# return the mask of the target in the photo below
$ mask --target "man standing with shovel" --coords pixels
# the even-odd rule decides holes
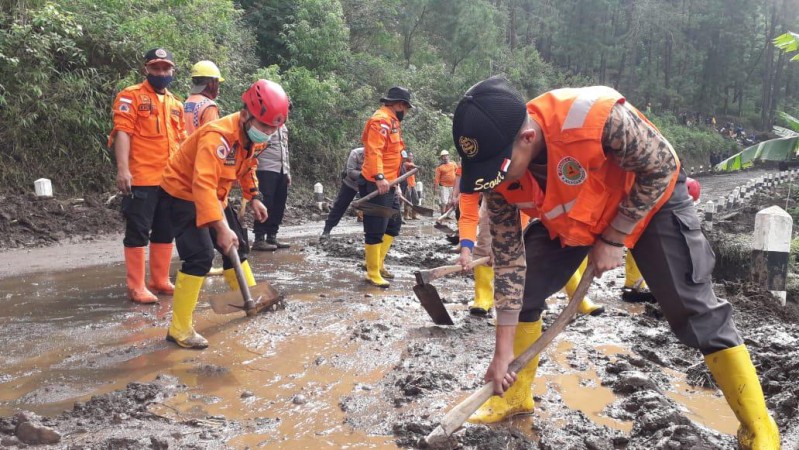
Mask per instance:
[[[166,339],[184,348],[200,349],[208,347],[208,341],[194,330],[192,317],[204,279],[213,261],[215,248],[222,253],[226,279],[233,289],[239,288],[236,277],[228,277],[227,272],[232,273],[235,264],[227,254],[233,248],[237,248],[243,274],[248,285],[255,286],[255,281],[247,259],[248,246],[236,217],[226,218],[224,212],[229,192],[236,180],[240,183],[244,197],[251,205],[255,219],[262,223],[268,216],[259,191],[255,173],[257,153],[263,149],[270,136],[286,121],[288,114],[288,99],[280,84],[265,80],[257,80],[242,96],[243,106],[240,111],[200,127],[181,146],[179,150],[169,161],[161,185],[161,198],[168,205],[179,255],[183,263],[176,279],[172,319]]]
[[[364,147],[364,160],[361,175],[363,179],[359,187],[361,198],[376,190],[379,194],[370,202],[383,207],[392,207],[399,210],[399,199],[395,194],[396,186],[391,186],[390,182],[398,178],[402,159],[401,153],[405,146],[401,134],[400,124],[406,112],[412,108],[410,91],[401,87],[392,87],[380,101],[382,105],[366,123],[362,136]],[[398,215],[388,218],[365,214],[363,222],[365,239],[365,255],[367,270],[367,283],[387,289],[390,285],[386,278],[393,280],[394,276],[384,268],[384,260],[395,238],[399,234],[402,218]]]
[[[453,139],[463,162],[462,192],[483,191],[492,228],[497,311],[496,349],[484,379],[494,383],[494,394],[471,419],[478,422],[495,422],[519,413],[533,412],[531,387],[537,367],[537,357],[514,374],[508,371],[509,362],[541,336],[541,317],[546,298],[561,288],[586,256],[597,276],[622,264],[624,246],[629,247],[676,336],[685,344],[701,350],[710,371],[740,423],[737,440],[742,448],[779,449],[779,431],[767,410],[759,380],[747,350],[733,322],[731,305],[713,294],[711,276],[715,257],[701,230],[676,152],[658,130],[617,91],[603,86],[550,91],[526,103],[505,79],[494,77],[470,87],[457,106],[453,122]],[[542,219],[521,232],[519,210]]]

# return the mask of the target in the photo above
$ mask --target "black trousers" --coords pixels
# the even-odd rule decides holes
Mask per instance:
[[[357,193],[357,191],[346,184],[342,182],[340,189],[329,214],[325,222],[324,232],[328,233],[338,224]]]
[[[700,223],[692,200],[688,195],[684,180],[680,180],[670,198],[654,216],[631,251],[650,289],[660,306],[673,332],[683,344],[698,349],[705,355],[736,346],[743,342],[734,323],[732,306],[725,300],[717,298],[713,292],[711,276],[715,261],[715,255],[700,228]],[[527,265],[522,310],[520,316],[520,322],[533,322],[539,319],[547,298],[562,288],[584,259],[591,247],[562,247],[558,239],[552,240],[542,222],[533,222],[524,233]]]
[[[377,216],[365,215],[363,222],[365,240],[365,244],[370,245],[382,243],[384,234],[395,237],[399,235],[401,224],[401,216],[398,214],[391,217],[390,219]],[[399,199],[397,198],[395,188],[392,187],[387,194],[375,196],[370,202],[382,206],[391,207],[399,211]],[[376,183],[365,181],[359,187],[361,198],[372,192],[377,190]]]
[[[126,223],[125,235],[123,241],[124,247],[146,247],[150,241],[157,243],[172,243],[173,235],[168,209],[160,199],[158,186],[133,186],[131,194],[123,197],[121,207]]]
[[[231,262],[222,249],[216,244],[216,232],[209,227],[197,228],[196,223],[196,210],[194,202],[178,199],[161,190],[160,193],[161,201],[168,205],[172,227],[175,232],[175,238],[177,250],[182,263],[181,272],[195,276],[205,276],[212,267],[215,248],[223,257],[223,269],[229,269],[233,267]],[[238,253],[241,261],[246,261],[249,253],[249,246],[238,218],[232,208],[228,206],[224,211],[228,224],[237,236],[239,241]]]
[[[266,235],[276,235],[282,222],[285,210],[288,192],[288,176],[284,174],[270,171],[256,171],[256,175],[259,183],[259,189],[264,198],[264,203],[268,212],[268,219],[264,222],[255,222],[254,227],[255,238],[259,239]]]

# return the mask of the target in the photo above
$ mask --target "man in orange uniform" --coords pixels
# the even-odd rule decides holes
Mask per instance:
[[[492,229],[497,313],[495,352],[484,379],[493,382],[495,394],[473,417],[473,421],[496,422],[517,413],[531,413],[534,406],[531,389],[537,366],[536,358],[516,374],[507,372],[510,361],[541,336],[541,314],[548,296],[560,289],[587,256],[597,276],[622,264],[623,247],[629,247],[675,335],[685,344],[701,351],[708,367],[740,423],[737,440],[742,448],[779,449],[779,430],[769,414],[755,368],[734,323],[732,306],[714,294],[711,277],[715,257],[699,226],[699,221],[674,149],[658,130],[617,91],[603,86],[549,91],[527,103],[503,78],[494,77],[470,87],[457,106],[453,121],[453,139],[463,161],[461,192],[483,191]],[[541,219],[522,232],[518,211],[533,210]]]
[[[443,214],[447,209],[451,202],[451,198],[453,195],[453,188],[455,184],[456,172],[459,166],[455,163],[449,161],[449,151],[443,150],[439,153],[440,163],[435,169],[434,189],[439,199],[440,212]]]
[[[235,275],[231,261],[227,257],[228,251],[235,245],[249,286],[256,284],[247,259],[248,248],[238,221],[229,222],[224,212],[229,192],[236,180],[240,183],[244,198],[250,202],[256,220],[263,221],[268,217],[259,192],[255,172],[257,152],[263,149],[270,136],[285,122],[288,112],[288,98],[279,84],[265,80],[257,80],[242,96],[244,107],[238,112],[202,126],[191,135],[170,160],[161,183],[161,197],[168,207],[182,266],[177,276],[172,318],[166,338],[182,347],[200,349],[207,347],[208,341],[194,330],[192,317],[204,279],[212,264],[215,248],[222,254],[226,281],[236,290],[238,282],[228,276]]]
[[[399,210],[399,200],[395,194],[396,186],[389,187],[389,183],[399,176],[402,159],[401,153],[405,146],[401,134],[400,124],[406,112],[413,107],[410,100],[411,94],[407,89],[400,87],[392,87],[380,101],[382,105],[366,123],[362,136],[364,147],[364,161],[361,173],[363,179],[359,186],[360,197],[377,190],[380,194],[370,202]],[[398,214],[389,219],[381,217],[366,215],[363,220],[365,240],[365,257],[367,268],[367,282],[375,286],[386,288],[391,284],[384,278],[391,279],[395,277],[384,268],[384,259],[401,227],[401,218]]]
[[[174,64],[171,52],[159,47],[146,53],[145,58],[146,81],[126,88],[117,95],[113,107],[113,117],[114,127],[109,137],[109,147],[113,145],[117,162],[116,186],[123,195],[122,211],[127,223],[124,238],[127,290],[131,300],[141,303],[155,303],[158,299],[153,293],[172,294],[175,288],[169,280],[169,268],[173,247],[168,212],[159,200],[158,187],[168,160],[185,138],[183,105],[166,89],[173,77]],[[150,281],[145,287],[145,247],[150,246]]]

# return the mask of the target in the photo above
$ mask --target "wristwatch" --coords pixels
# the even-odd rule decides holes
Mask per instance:
[[[381,181],[385,179],[385,176],[381,173],[379,173],[375,175],[375,181]]]

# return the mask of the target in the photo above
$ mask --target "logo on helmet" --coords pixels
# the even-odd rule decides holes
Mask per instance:
[[[467,157],[472,158],[478,153],[479,149],[479,145],[476,139],[468,137],[462,136],[459,139],[459,143],[463,151]]]
[[[155,55],[160,58],[165,58],[167,55],[166,51],[163,49],[158,49],[155,51]]]

